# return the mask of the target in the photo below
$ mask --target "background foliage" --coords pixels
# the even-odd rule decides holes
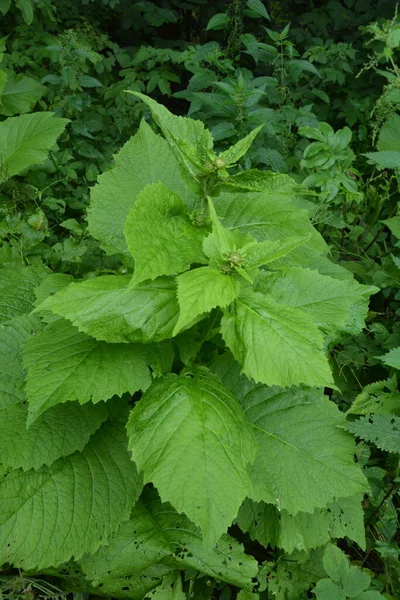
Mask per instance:
[[[114,597],[212,600],[390,599],[400,596],[399,526],[400,329],[399,325],[400,241],[399,187],[400,155],[400,16],[393,0],[178,1],[84,0],[0,0],[1,24],[0,55],[0,431],[3,516],[0,555],[4,562],[0,593],[7,598],[63,597],[68,593]],[[356,464],[369,486],[329,495],[329,475],[321,472],[318,486],[307,479],[305,460],[288,454],[279,502],[264,490],[246,500],[246,462],[254,461],[246,435],[225,465],[222,452],[213,480],[221,482],[232,461],[238,468],[227,476],[227,514],[196,516],[179,496],[179,477],[170,488],[164,480],[168,470],[144,435],[155,399],[180,382],[190,399],[194,376],[203,399],[222,384],[238,398],[247,419],[262,431],[273,425],[281,436],[282,422],[273,412],[285,409],[285,434],[292,440],[305,414],[322,435],[310,434],[314,453],[341,460],[334,450],[353,434]],[[256,286],[257,302],[262,303],[267,289],[310,334],[301,360],[290,359],[293,371],[273,369],[264,380],[246,358],[246,344],[235,336],[235,323],[245,321],[245,306],[255,306],[255,296],[240,305],[234,298],[256,277],[250,266],[264,265],[279,261]],[[243,264],[212,247],[204,256],[202,241],[207,233],[219,245],[235,223],[226,199],[235,192],[243,201],[265,191],[277,195],[273,216],[290,202],[290,210],[272,223],[290,243],[287,256],[270,259],[275,248],[264,246],[261,263]],[[122,301],[135,261],[135,282],[145,298],[147,278],[163,277],[162,293],[171,295],[170,275],[178,275],[179,322],[172,307],[162,329],[159,320],[108,330],[103,325],[116,317],[98,295],[105,285]],[[47,547],[26,536],[30,516],[11,504],[14,497],[26,498],[43,488],[43,503],[62,498],[74,476],[82,497],[92,495],[94,509],[82,503],[80,514],[88,530],[68,536],[70,497],[57,519],[44,524],[59,540]],[[188,262],[147,269],[150,236],[163,210],[179,211],[189,246],[201,248],[195,256],[185,246],[176,249]],[[186,148],[196,173],[181,170],[178,128],[153,106],[124,90],[148,95],[175,114],[201,121],[214,137],[214,147]],[[80,373],[82,381],[93,376],[87,389],[48,380],[49,356],[78,369],[65,350],[66,343],[88,357]],[[199,290],[210,282],[194,272],[225,267],[224,299],[206,298],[201,306],[192,301],[185,315],[183,299],[197,275]],[[166,195],[157,215],[149,191],[140,195],[131,214],[129,194],[154,181],[160,181],[182,199],[182,204]],[[138,423],[127,422],[134,460],[148,483],[145,488],[125,448],[124,425],[131,407]],[[87,292],[104,320],[85,321],[81,306]],[[100,477],[90,489],[89,480],[101,460],[110,494],[106,499]],[[289,279],[298,296],[318,305],[311,310],[288,293]],[[306,370],[320,351],[319,379]],[[327,419],[337,431],[331,445],[324,431]],[[229,149],[250,134],[247,152]],[[244,436],[242,417],[232,420],[231,429]],[[257,414],[259,402],[269,407],[269,421]],[[325,386],[325,396],[321,390],[290,388],[299,384]],[[199,186],[212,203],[196,204]],[[277,452],[258,432],[266,454]],[[304,477],[296,494],[292,487],[303,467]],[[222,402],[222,422],[233,416]],[[243,377],[225,344],[245,369]],[[17,531],[11,559],[7,544]],[[31,313],[46,299],[47,311]],[[247,240],[234,238],[235,253]],[[260,243],[270,240],[246,229]],[[231,291],[225,290],[226,274],[232,278]],[[123,205],[119,223],[112,210]],[[97,374],[96,357],[106,366]],[[124,338],[134,325],[137,337]],[[220,329],[218,305],[225,311]],[[264,216],[264,200],[256,208]],[[189,142],[191,124],[183,136]],[[364,300],[371,293],[368,313]]]

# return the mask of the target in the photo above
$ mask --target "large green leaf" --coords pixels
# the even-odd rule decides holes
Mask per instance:
[[[160,341],[171,337],[179,314],[179,308],[176,296],[176,284],[173,278],[161,277],[152,282],[139,283],[134,289],[127,290],[130,280],[130,276],[104,276],[78,283],[74,283],[50,297],[41,304],[38,310],[49,310],[68,319],[81,331],[99,340],[116,343]]]
[[[134,507],[130,520],[125,522],[111,538],[109,544],[100,548],[94,555],[83,559],[80,563],[88,579],[96,585],[108,579],[117,579],[136,577],[154,565],[160,563],[171,569],[194,570],[213,578],[241,587],[251,589],[252,585],[251,579],[257,575],[257,564],[253,558],[245,554],[242,546],[233,538],[225,534],[220,538],[215,547],[206,546],[198,530],[186,516],[178,513],[167,503],[162,504],[154,492],[148,491]]]
[[[24,472],[20,470],[12,471],[0,482],[0,564],[7,562],[22,568],[39,570],[65,562],[73,556],[78,560],[83,554],[95,552],[123,522],[128,519],[133,505],[141,490],[141,481],[127,451],[125,434],[122,428],[106,424],[93,436],[84,451],[59,460],[50,467],[43,467],[38,471]]]
[[[288,307],[261,293],[245,290],[231,306],[225,309],[221,324],[221,332],[226,344],[242,368],[247,377],[268,385],[277,385],[288,387],[302,383],[311,386],[331,386],[333,382],[328,361],[323,351],[323,338],[318,328],[307,314],[300,309]]]
[[[76,402],[70,403],[51,408],[42,415],[27,429],[28,408],[24,405],[16,404],[0,409],[0,450],[1,462],[5,467],[20,468],[24,470],[37,469],[43,465],[50,465],[59,458],[73,453],[78,450],[82,451],[91,436],[107,418],[108,414],[104,404],[82,406]]]
[[[0,183],[30,166],[42,163],[47,158],[47,154],[69,121],[63,118],[55,117],[51,112],[39,112],[37,113],[9,118],[0,123]]]
[[[200,525],[206,544],[214,544],[231,523],[242,501],[251,491],[246,465],[254,460],[255,451],[254,436],[238,403],[216,376],[202,368],[194,372],[178,376],[172,374],[154,382],[135,407],[128,422],[129,445],[134,460],[143,473],[146,482],[153,482],[164,501],[168,501],[180,512],[184,512],[195,524]]]
[[[296,550],[309,550],[326,544],[332,537],[337,538],[347,537],[357,542],[365,550],[365,537],[362,504],[362,495],[349,498],[342,498],[335,503],[328,505],[327,509],[317,509],[311,514],[302,512],[292,517],[285,509],[279,512],[274,505],[246,500],[239,512],[237,521],[242,530],[249,532],[252,539],[257,541],[265,547],[269,545],[283,549],[289,554]]]
[[[318,391],[291,390],[286,392],[277,388],[260,387],[249,393],[242,404],[249,421],[253,423],[259,449],[256,459],[250,470],[253,483],[252,499],[274,504],[281,510],[285,510],[294,515],[300,512],[312,513],[315,508],[323,508],[329,503],[364,492],[367,488],[366,481],[358,465],[354,463],[354,439],[344,431],[345,418],[335,405]]]
[[[24,346],[27,339],[32,336],[37,334],[41,327],[40,321],[35,317],[31,315],[21,315],[21,316],[11,320],[5,324],[0,326],[0,409],[1,409],[24,400],[25,396],[24,392],[26,372],[23,363]]]
[[[291,267],[278,273],[262,274],[256,288],[272,296],[278,302],[289,307],[300,308],[312,319],[317,326],[332,335],[335,330],[343,329],[351,316],[351,309],[367,295],[379,289],[360,285],[356,280],[342,281],[317,273],[317,271],[298,267]]]
[[[137,195],[147,184],[161,182],[172,192],[181,197],[190,206],[195,202],[191,194],[184,185],[180,174],[178,164],[166,141],[154,133],[143,120],[137,134],[128,141],[115,157],[115,164],[113,168],[100,176],[97,185],[92,189],[90,206],[88,210],[88,230],[99,241],[108,254],[129,252],[124,235],[124,226],[126,218],[135,201]]]
[[[4,322],[15,317],[31,312],[34,307],[35,297],[34,289],[39,285],[41,280],[46,274],[45,270],[18,266],[11,266],[0,269],[0,322]]]
[[[11,116],[17,114],[27,113],[32,107],[42,96],[46,88],[42,85],[33,79],[21,74],[8,74],[7,82],[0,98],[0,113],[7,116]]]
[[[400,347],[395,347],[397,348],[392,348],[389,352],[384,355],[379,357],[382,362],[387,365],[391,367],[393,367],[400,370]]]
[[[132,287],[147,279],[155,279],[159,276],[178,274],[188,269],[192,263],[206,263],[207,260],[202,251],[202,242],[207,230],[195,226],[191,221],[185,205],[179,196],[171,192],[161,183],[157,183],[145,187],[138,195],[135,203],[128,214],[125,224],[125,235],[128,247],[135,261],[135,269],[132,281]]]
[[[400,151],[385,150],[385,151],[366,153],[362,155],[365,156],[371,161],[376,164],[379,169],[389,169],[391,168],[396,169],[400,169]]]
[[[25,365],[28,370],[26,392],[29,405],[28,425],[49,408],[64,402],[78,400],[81,404],[91,401],[95,403],[108,399],[114,395],[120,396],[126,392],[133,393],[139,390],[146,390],[151,384],[151,374],[148,366],[149,358],[144,347],[138,344],[110,344],[91,338],[80,332],[68,321],[59,319],[49,325],[36,336],[29,339],[26,344]]]
[[[181,330],[188,326],[193,320],[203,313],[209,312],[214,308],[218,306],[223,307],[228,305],[238,296],[240,289],[240,284],[236,277],[223,273],[216,269],[209,267],[201,267],[182,274],[177,277],[178,291],[178,300],[180,308],[179,318],[174,330],[174,335]]]

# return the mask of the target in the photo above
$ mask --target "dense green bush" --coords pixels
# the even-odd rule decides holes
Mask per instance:
[[[6,598],[54,598],[77,594],[133,599],[186,600],[373,600],[400,597],[399,531],[400,331],[400,210],[400,16],[392,1],[333,0],[328,2],[243,0],[131,1],[0,0],[2,23],[0,43],[0,533],[0,594]]]

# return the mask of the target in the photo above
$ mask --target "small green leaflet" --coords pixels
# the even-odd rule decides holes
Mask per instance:
[[[226,344],[242,368],[247,377],[268,385],[278,385],[288,387],[302,383],[311,386],[332,386],[333,382],[329,364],[323,350],[323,338],[319,330],[307,314],[300,309],[288,307],[263,294],[249,290],[243,290],[240,296],[229,308],[225,309],[221,324],[221,333]]]
[[[347,429],[361,439],[374,444],[383,451],[394,453],[400,453],[400,417],[390,414],[377,414],[369,416],[364,416],[352,423],[347,423]]]
[[[35,316],[29,315],[21,315],[21,316],[11,320],[0,326],[0,410],[15,403],[22,402],[25,398],[24,390],[26,372],[24,368],[23,361],[24,346],[27,339],[32,336],[37,334],[41,328],[41,323]]]
[[[218,306],[223,307],[228,305],[238,296],[240,289],[239,281],[232,275],[224,274],[220,271],[211,267],[201,267],[182,274],[177,277],[178,291],[178,300],[180,308],[180,314],[174,330],[173,335],[184,329],[196,318],[204,313],[210,312],[214,308]]]
[[[329,579],[322,579],[318,581],[316,586],[313,591],[315,595],[317,600],[346,600],[346,596],[340,587],[331,580]]]
[[[280,511],[284,509],[293,515],[302,512],[312,513],[315,508],[322,508],[340,498],[350,497],[362,493],[368,489],[366,480],[359,466],[354,463],[354,439],[344,431],[345,418],[338,408],[317,390],[307,392],[297,389],[286,391],[275,388],[259,387],[248,394],[241,403],[249,420],[253,425],[259,448],[256,459],[250,470],[253,486],[252,500],[275,504]]]
[[[218,158],[224,161],[228,167],[235,164],[240,158],[244,156],[250,147],[256,137],[260,131],[264,127],[261,125],[255,129],[238,142],[232,146],[227,150],[221,153]]]
[[[136,197],[146,185],[159,182],[163,184],[172,192],[178,195],[190,208],[195,200],[191,193],[185,186],[180,175],[178,164],[166,141],[152,131],[149,125],[143,120],[136,135],[127,142],[115,157],[114,167],[102,174],[91,192],[91,202],[88,212],[88,230],[101,244],[108,254],[121,253],[127,253],[128,250],[124,234],[124,226],[126,218],[135,201]]]
[[[193,373],[189,372],[179,376],[172,374],[155,381],[133,410],[127,426],[130,451],[146,482],[151,481],[157,488],[163,501],[168,501],[180,512],[184,512],[196,525],[200,526],[206,544],[213,546],[233,520],[241,503],[252,492],[246,465],[254,460],[256,450],[254,436],[237,401],[224,387],[218,378],[203,368],[199,368]]]
[[[278,600],[297,599],[299,595],[305,592],[320,579],[327,576],[322,563],[323,549],[318,547],[318,549],[308,553],[296,551],[290,556],[290,560],[282,560],[278,562],[277,568],[272,571],[269,577],[268,590]]]
[[[88,579],[97,585],[107,579],[107,571],[111,578],[136,577],[159,564],[171,569],[194,570],[213,578],[247,589],[253,588],[251,579],[257,575],[257,562],[250,556],[246,555],[241,544],[227,534],[223,534],[214,548],[205,545],[199,531],[187,517],[178,513],[167,503],[162,504],[154,490],[147,489],[134,507],[130,519],[121,525],[120,529],[112,536],[107,546],[103,546],[92,556],[88,556],[81,561],[81,565]]]
[[[242,531],[248,531],[252,539],[257,541],[265,547],[269,545],[283,549],[289,554],[296,550],[309,550],[325,544],[330,541],[331,537],[340,538],[348,537],[356,542],[365,550],[365,538],[363,512],[361,504],[362,496],[358,495],[354,497],[341,499],[336,503],[328,505],[327,509],[316,509],[312,514],[302,513],[292,516],[285,510],[279,512],[274,505],[254,502],[246,499],[239,512],[237,521]]]
[[[17,567],[39,570],[68,561],[73,555],[78,560],[83,554],[95,552],[123,522],[128,519],[133,505],[142,490],[141,481],[127,451],[126,436],[122,428],[107,423],[93,436],[84,451],[59,460],[50,467],[43,467],[38,471],[24,472],[20,470],[12,471],[0,482],[0,563],[10,562]]]
[[[384,414],[400,412],[400,393],[398,390],[397,376],[393,375],[394,376],[386,380],[375,382],[365,386],[360,394],[355,399],[346,414],[367,415],[374,413],[377,414]]]
[[[172,193],[162,183],[147,185],[138,195],[135,203],[128,215],[125,224],[125,235],[128,247],[135,261],[135,269],[130,287],[134,287],[139,283],[148,279],[153,280],[162,275],[171,275],[180,273],[188,269],[192,263],[207,263],[202,250],[202,242],[207,230],[195,227],[191,222],[186,208],[180,197]]]
[[[135,344],[109,344],[95,340],[80,332],[66,320],[58,320],[48,325],[42,332],[26,341],[25,366],[28,370],[26,390],[29,407],[28,426],[47,409],[60,403],[77,400],[82,404],[91,401],[95,403],[126,392],[132,393],[149,388],[152,380],[145,351],[142,346]]]
[[[97,339],[111,343],[125,343],[134,342],[147,343],[153,341],[157,342],[171,337],[179,314],[179,308],[176,296],[176,284],[173,278],[161,277],[152,282],[139,283],[134,289],[127,290],[131,279],[127,276],[102,276],[94,279],[72,284],[45,300],[36,310],[38,311],[49,310],[68,319],[81,331]]]
[[[400,347],[399,347],[391,349],[387,354],[379,357],[382,362],[387,365],[394,368],[399,369],[400,369]]]
[[[21,468],[26,471],[30,469],[37,469],[44,465],[50,466],[57,459],[84,449],[90,438],[107,418],[108,413],[104,403],[94,406],[90,404],[82,406],[76,402],[69,403],[51,408],[42,415],[27,429],[28,408],[24,405],[16,404],[0,409],[0,453],[3,465],[14,469]]]
[[[0,182],[4,181],[28,167],[44,162],[48,152],[55,143],[69,121],[68,119],[56,117],[51,112],[39,112],[37,113],[9,118],[0,123]]]

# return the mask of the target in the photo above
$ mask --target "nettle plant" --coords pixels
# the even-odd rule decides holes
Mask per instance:
[[[251,170],[234,173],[234,166],[250,146],[259,129],[217,156],[211,135],[200,121],[175,116],[145,95],[133,93],[148,105],[162,137],[145,122],[116,156],[114,167],[102,175],[94,188],[88,215],[89,230],[108,253],[124,256],[125,274],[104,275],[79,281],[66,274],[47,272],[45,268],[7,267],[0,274],[0,355],[0,438],[2,478],[0,486],[0,561],[31,572],[48,572],[69,576],[69,584],[104,595],[133,598],[208,598],[220,581],[243,589],[238,598],[255,598],[266,586],[266,572],[227,530],[233,523],[264,546],[302,554],[303,564],[309,551],[344,536],[365,547],[361,500],[369,485],[354,458],[354,437],[346,429],[345,417],[323,391],[334,386],[328,355],[332,344],[362,328],[372,287],[359,285],[348,272],[328,260],[328,248],[295,199],[303,190],[288,176]],[[269,577],[277,598],[285,598],[285,583],[282,568]],[[306,586],[313,587],[319,577],[312,575]]]

